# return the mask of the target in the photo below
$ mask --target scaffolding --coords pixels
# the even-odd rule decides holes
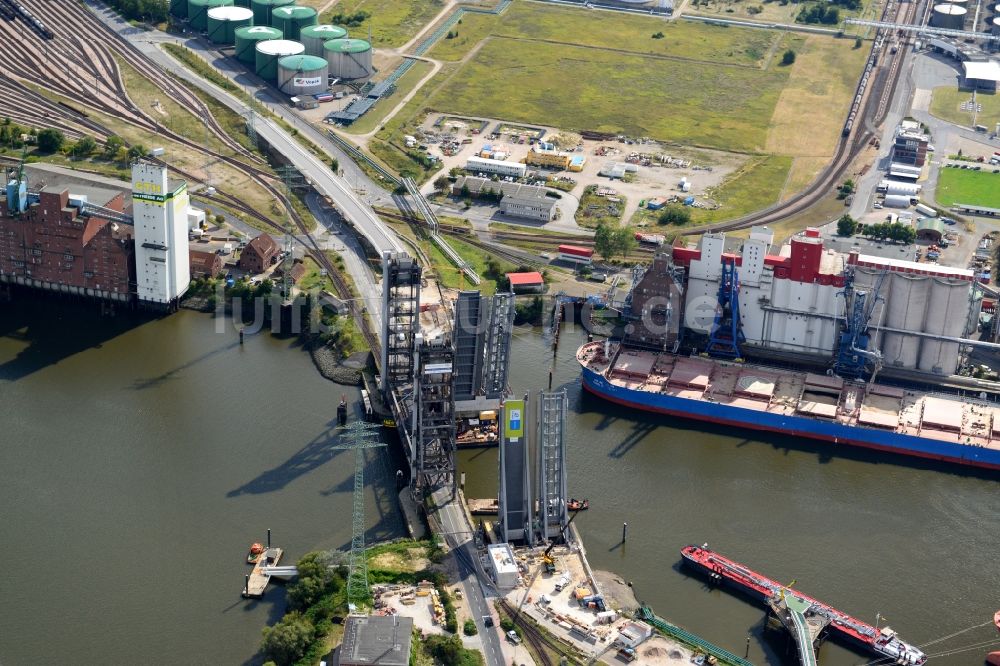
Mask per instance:
[[[417,370],[414,380],[414,430],[416,446],[413,479],[415,495],[419,498],[439,487],[450,487],[453,498],[457,491],[454,453],[456,432],[453,381],[454,351],[449,340],[441,337],[426,341],[418,334],[417,339]]]
[[[563,535],[567,522],[567,479],[565,463],[565,426],[568,400],[565,388],[557,391],[543,391],[539,393],[538,408],[538,439],[537,443],[539,480],[538,491],[539,510],[538,521],[538,530],[543,541],[559,539]]]
[[[415,339],[419,329],[419,300],[421,281],[421,266],[404,252],[387,252],[383,254],[382,351],[382,377],[381,388],[384,393],[407,386],[413,381],[414,365]]]
[[[510,293],[499,293],[492,296],[489,318],[489,324],[485,334],[486,341],[482,377],[482,391],[488,399],[498,399],[506,396],[508,380],[511,342],[515,309],[514,295]]]

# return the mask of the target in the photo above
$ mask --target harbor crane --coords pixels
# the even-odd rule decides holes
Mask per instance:
[[[712,327],[706,351],[709,355],[726,358],[738,359],[742,357],[740,346],[745,340],[741,325],[741,320],[739,306],[739,279],[734,259],[725,259],[723,264],[714,323]]]
[[[856,379],[861,377],[870,370],[872,382],[882,366],[882,357],[879,349],[869,349],[871,337],[868,331],[876,303],[885,300],[879,295],[888,271],[881,272],[871,290],[854,289],[855,274],[853,267],[848,267],[845,273],[845,288],[837,295],[843,295],[845,300],[845,324],[839,340],[837,355],[834,366],[834,372],[844,378]]]

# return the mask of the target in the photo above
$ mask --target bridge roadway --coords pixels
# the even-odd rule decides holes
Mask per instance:
[[[800,661],[803,666],[817,666],[817,659],[813,644],[813,637],[804,615],[811,605],[804,601],[792,595],[786,595],[785,603],[792,622],[791,628],[800,656]]]
[[[380,257],[384,251],[400,252],[405,249],[400,240],[355,193],[345,180],[334,174],[330,164],[319,159],[300,144],[287,132],[269,118],[256,113],[254,125],[257,135],[269,143],[275,151],[281,154],[307,178],[318,192],[330,198],[340,213],[375,249]],[[113,12],[101,9],[99,5],[88,3],[93,12],[106,26],[122,35],[161,68],[172,73],[207,93],[239,115],[247,117],[249,109],[243,101],[189,70],[160,49],[158,44],[164,42],[182,42],[157,31],[147,31],[140,37],[135,34],[135,27],[123,21]],[[246,73],[241,70],[228,66],[220,72],[232,80]],[[194,48],[203,56],[199,47]]]

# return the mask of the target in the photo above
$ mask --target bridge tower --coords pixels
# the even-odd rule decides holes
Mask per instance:
[[[538,488],[539,513],[538,518],[538,530],[543,541],[556,540],[562,535],[567,524],[567,477],[565,463],[565,427],[568,399],[565,389],[551,391],[540,391],[538,403],[538,438],[537,442],[539,483]]]
[[[353,497],[352,540],[349,561],[349,570],[347,582],[348,603],[354,605],[367,599],[369,595],[365,542],[364,495],[364,482],[365,450],[387,446],[384,442],[379,441],[379,425],[360,421],[355,421],[341,430],[340,443],[330,448],[344,450],[354,450],[355,462]]]
[[[408,385],[413,381],[416,336],[419,330],[419,298],[421,282],[421,266],[404,252],[384,252],[383,257],[382,344],[382,362],[381,389],[386,395],[395,388]]]
[[[415,491],[418,498],[438,487],[450,487],[453,498],[457,491],[455,460],[454,456],[456,435],[454,381],[454,350],[449,339],[442,337],[426,340],[418,333],[416,368],[414,383],[413,431],[415,440],[414,470],[412,476]]]

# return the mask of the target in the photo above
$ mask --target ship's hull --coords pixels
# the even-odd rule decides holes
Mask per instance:
[[[842,423],[798,416],[781,415],[711,402],[637,390],[614,385],[589,368],[581,367],[584,389],[602,398],[626,407],[688,419],[771,432],[894,453],[1000,471],[1000,450],[957,444],[884,430],[847,425]]]

